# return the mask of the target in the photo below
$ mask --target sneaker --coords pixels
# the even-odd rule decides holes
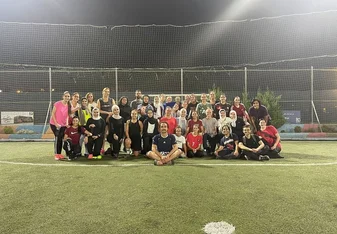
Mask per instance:
[[[264,160],[269,161],[270,159],[271,158],[267,155],[262,156],[264,157]]]
[[[156,166],[160,166],[164,165],[161,161],[155,160],[154,161],[154,165]]]
[[[55,154],[54,159],[56,160],[60,160],[59,155],[60,154]]]
[[[103,148],[100,150],[100,154],[103,155],[104,155],[105,152]]]
[[[89,154],[88,157],[88,159],[93,159],[93,155],[91,154]]]
[[[66,158],[61,154],[58,154],[59,160],[62,160]]]
[[[172,165],[172,167],[175,163],[174,160],[172,160],[168,162],[167,161],[166,165]]]
[[[259,161],[268,161],[270,159],[269,156],[265,155],[260,155],[259,157]]]

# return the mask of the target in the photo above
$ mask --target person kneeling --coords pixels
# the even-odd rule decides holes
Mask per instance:
[[[220,144],[219,148],[215,151],[216,159],[239,159],[239,154],[238,141],[239,143],[238,137],[235,133],[231,133],[229,125],[224,125],[222,128],[222,132],[223,136],[220,142]]]
[[[193,126],[193,132],[188,133],[186,140],[187,144],[187,156],[188,158],[199,157],[203,157],[204,155],[203,151],[201,150],[201,146],[203,142],[202,136],[199,133],[199,126],[200,125],[196,124],[194,125]]]
[[[79,118],[75,115],[72,120],[72,126],[71,126],[65,130],[64,140],[64,144],[63,147],[66,152],[66,154],[68,158],[68,160],[72,160],[77,158],[77,157],[81,156],[81,146],[79,142],[82,134],[85,134],[89,136],[93,135],[83,127],[79,126]]]
[[[246,160],[252,159],[253,160],[257,160],[261,161],[270,159],[268,155],[267,156],[268,151],[268,147],[265,146],[263,142],[257,135],[251,134],[251,130],[249,125],[245,125],[243,129],[244,135],[242,141],[244,141],[239,143],[239,148],[243,150],[243,154]]]
[[[172,134],[168,134],[168,127],[169,127],[167,122],[161,122],[160,125],[160,134],[156,135],[153,139],[152,150],[147,153],[147,157],[154,159],[154,165],[156,165],[160,166],[165,164],[172,165],[174,164],[174,159],[180,156],[182,152],[183,151],[179,150],[175,138]]]

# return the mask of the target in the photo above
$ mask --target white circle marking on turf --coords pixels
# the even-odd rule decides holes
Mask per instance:
[[[107,165],[101,164],[97,165],[93,165],[72,163],[65,163],[67,162],[61,163],[50,164],[46,163],[32,163],[18,162],[4,161],[0,161],[0,164],[20,165],[41,166],[51,166],[80,167],[118,167],[149,166],[153,166],[153,164],[134,164],[136,163],[131,164],[123,163],[125,164],[110,165],[112,164]],[[261,163],[239,164],[203,164],[205,163],[199,164],[175,164],[175,166],[277,166],[281,167],[302,166],[322,166],[337,165],[337,162],[319,163],[295,164],[297,163],[292,164],[288,163],[282,164],[275,164],[267,163],[259,162]]]
[[[233,225],[223,221],[219,222],[213,222],[206,224],[203,230],[206,234],[231,234],[235,232],[235,226],[233,226]]]

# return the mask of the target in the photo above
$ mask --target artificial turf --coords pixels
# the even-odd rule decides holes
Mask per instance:
[[[115,160],[108,159],[89,161],[83,158],[77,161],[54,161],[52,153],[53,143],[0,143],[0,189],[0,233],[203,233],[202,228],[208,222],[225,221],[234,225],[237,233],[337,233],[337,190],[336,173],[337,167],[336,142],[284,142],[282,155],[286,158],[260,162],[239,160],[221,161],[208,158],[198,159],[178,159],[175,166],[154,167],[151,161],[143,158],[137,159],[132,158]]]

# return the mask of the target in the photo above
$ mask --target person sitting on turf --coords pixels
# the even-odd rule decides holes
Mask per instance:
[[[245,159],[247,160],[251,159],[253,160],[257,160],[261,161],[270,159],[268,155],[267,156],[268,151],[268,147],[265,147],[265,146],[262,140],[256,135],[251,133],[250,125],[246,125],[243,129],[244,135],[242,140],[243,141],[239,143],[239,148],[242,149],[243,154]]]
[[[186,139],[182,133],[182,128],[178,125],[175,130],[174,135],[175,138],[178,145],[178,147],[182,152],[180,156],[181,157],[186,157],[187,153],[186,143]]]
[[[218,140],[217,131],[217,126],[218,122],[217,121],[213,116],[213,112],[211,109],[207,109],[206,112],[206,116],[202,121],[203,127],[204,125],[203,144],[204,152],[213,156],[216,146]]]
[[[101,158],[100,153],[101,147],[102,149],[103,140],[105,133],[106,126],[106,122],[105,120],[101,118],[99,108],[95,107],[92,112],[92,117],[88,119],[87,123],[86,124],[86,129],[92,133],[92,135],[88,137],[86,137],[85,142],[87,142],[86,147],[88,151],[89,155],[88,154],[88,159],[92,159],[96,156],[99,160]]]
[[[280,136],[277,130],[274,126],[271,125],[267,126],[265,120],[263,119],[261,119],[259,123],[260,127],[260,129],[257,133],[258,136],[262,137],[263,140],[267,146],[269,146],[268,156],[271,158],[284,158],[279,154],[281,150],[280,137]]]
[[[66,152],[66,154],[68,158],[68,160],[72,160],[77,158],[77,157],[81,156],[81,148],[80,141],[81,135],[85,134],[89,136],[93,135],[83,127],[79,126],[79,118],[75,115],[72,119],[72,125],[68,128],[65,131],[64,139],[64,143],[63,147]]]
[[[199,157],[203,157],[204,155],[203,150],[202,152],[201,147],[203,142],[202,137],[199,132],[199,126],[200,125],[196,124],[192,126],[193,131],[189,133],[188,134],[186,138],[187,148],[187,156],[188,158]]]
[[[160,125],[160,134],[156,135],[153,139],[152,150],[147,153],[147,157],[154,159],[154,165],[158,165],[159,166],[167,164],[169,165],[173,165],[174,161],[173,160],[181,155],[182,151],[178,149],[178,146],[176,142],[175,137],[171,134],[168,133],[169,126],[167,122],[161,122]]]
[[[221,140],[220,139],[220,144],[219,148],[215,151],[216,159],[238,159],[239,157],[239,148],[238,146],[239,142],[238,137],[235,133],[231,133],[231,129],[229,125],[224,125],[222,128],[222,132],[223,136]]]

